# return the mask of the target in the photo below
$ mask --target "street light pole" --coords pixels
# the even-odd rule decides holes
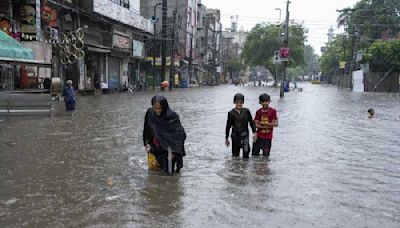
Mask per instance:
[[[169,81],[169,91],[172,91],[174,81],[175,77],[174,73],[175,73],[174,69],[175,65],[175,35],[176,31],[175,31],[177,11],[178,11],[178,5],[179,1],[177,0],[176,0],[175,4],[175,8],[173,12],[173,25],[171,37],[171,56],[170,66]]]
[[[163,3],[158,3],[154,5],[153,10],[153,34],[153,44],[155,47],[156,33],[156,24],[157,20],[156,13],[156,8],[157,6],[162,4]],[[155,85],[156,67],[156,59],[155,52],[153,52],[153,83],[153,90],[155,90]]]
[[[289,7],[290,1],[288,0],[287,2],[286,13],[285,30],[286,28],[284,43],[284,48],[288,48],[289,29]],[[280,89],[280,98],[283,98],[284,96],[284,85],[286,77],[288,61],[289,61],[289,56],[288,56],[286,61],[284,61],[283,77],[282,77]]]
[[[161,52],[161,58],[162,56],[161,62],[162,80],[163,81],[165,81],[166,71],[166,58],[167,52],[166,48],[167,30],[167,8],[168,10],[167,4],[167,0],[162,0],[162,36],[161,47],[162,45]]]
[[[281,21],[280,23],[281,19],[281,9],[279,8],[275,8],[275,10],[279,10],[279,19],[277,25],[278,23],[278,38],[277,40],[278,44],[278,48],[280,43],[281,32],[280,28],[282,27],[280,25]],[[277,84],[278,67],[278,64],[277,62],[275,66],[276,70],[274,77],[274,86],[278,85]]]

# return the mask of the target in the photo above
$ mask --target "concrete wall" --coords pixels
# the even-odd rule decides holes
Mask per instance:
[[[398,92],[400,91],[399,80],[400,72],[393,72],[377,87],[375,91],[378,92]],[[371,72],[369,73],[364,75],[364,83],[365,91],[372,91],[374,87],[378,84],[381,79],[385,74],[385,72]]]

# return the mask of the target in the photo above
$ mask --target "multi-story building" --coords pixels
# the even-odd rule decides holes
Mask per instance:
[[[220,21],[220,9],[206,9],[206,28],[207,40],[206,63],[207,74],[205,78],[206,83],[211,84],[218,84],[224,81],[224,80],[221,76],[222,69],[220,65],[221,55],[220,46],[222,25]]]
[[[205,67],[205,63],[208,61],[207,58],[207,23],[206,6],[199,2],[198,4],[197,23],[197,29],[195,47],[195,53],[193,57],[194,69],[194,75],[198,83],[201,84],[204,82],[204,77],[206,73]]]
[[[222,33],[222,37],[223,37],[221,50],[223,51],[222,58],[223,68],[224,72],[225,80],[235,80],[239,79],[239,76],[245,76],[243,75],[229,75],[229,73],[224,70],[226,65],[231,59],[236,58],[240,58],[248,33],[242,29],[238,30],[237,28],[238,22],[238,16],[233,16],[235,17],[231,17],[231,27],[226,29]],[[246,80],[242,78],[242,81],[246,81]]]
[[[85,88],[89,88],[93,86],[97,78],[101,79],[100,81],[107,83],[108,87],[112,89],[125,87],[129,84],[141,83],[145,81],[143,71],[141,71],[141,63],[145,56],[144,43],[145,38],[153,33],[153,26],[150,20],[140,15],[140,0],[88,0],[86,1],[77,1],[78,7],[84,11],[78,18],[80,20],[79,25],[85,32],[84,40],[87,47],[87,57],[80,64],[80,87]]]
[[[23,1],[0,0],[0,28],[2,32],[0,44],[0,90],[28,89],[35,88],[43,88],[43,83],[45,79],[51,77],[52,49],[52,41],[45,38],[46,31],[45,26],[52,22],[50,16],[47,21],[46,18],[41,18],[41,14],[47,13],[46,9],[42,8],[39,0]],[[24,73],[19,73],[22,68]],[[25,77],[21,80],[21,74]]]
[[[52,63],[52,71],[44,71],[38,70],[34,73],[38,79],[50,75],[54,77],[60,77],[62,81],[72,79],[75,87],[83,91],[94,91],[94,87],[102,85],[111,89],[119,89],[123,87],[143,80],[143,75],[140,69],[145,56],[144,41],[147,36],[153,36],[153,26],[150,20],[140,15],[140,0],[87,0],[83,1],[73,0],[22,0],[16,1],[0,0],[0,5],[5,7],[9,12],[1,12],[0,18],[8,18],[11,25],[9,29],[10,33],[35,51],[35,60],[47,63]]]
[[[143,16],[154,19],[156,31],[156,42],[152,42],[147,43],[149,49],[157,49],[153,52],[158,58],[160,52],[157,52],[161,42],[157,42],[165,38],[162,37],[162,25],[166,23],[166,32],[167,36],[166,40],[167,58],[172,58],[177,65],[179,65],[179,71],[181,75],[181,80],[189,81],[195,78],[193,75],[193,67],[196,63],[194,60],[197,55],[196,44],[196,39],[198,16],[198,7],[201,0],[183,0],[167,1],[167,18],[166,22],[162,22],[162,5],[160,1],[155,0],[141,1],[141,12]],[[174,36],[174,50],[172,50],[172,36]],[[169,65],[168,60],[166,65]],[[175,20],[174,17],[174,11],[175,13]]]

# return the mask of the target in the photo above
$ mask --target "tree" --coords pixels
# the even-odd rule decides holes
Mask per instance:
[[[278,51],[282,45],[279,32],[284,30],[275,25],[267,24],[257,24],[250,32],[244,45],[242,56],[243,56],[245,63],[251,66],[263,66],[271,71],[274,67],[272,60],[275,51]],[[292,22],[289,28],[289,46],[290,50],[289,61],[289,66],[293,67],[305,64],[304,63],[304,42],[307,40],[305,35],[307,31],[303,26]]]
[[[371,71],[380,72],[385,72],[390,70],[394,70],[399,71],[400,69],[400,40],[394,40],[390,41],[377,41],[372,44],[368,49],[364,59],[369,62]]]
[[[336,75],[336,72],[338,68],[340,60],[341,61],[343,61],[348,58],[350,54],[348,50],[346,53],[347,46],[346,48],[347,41],[345,36],[339,36],[331,43],[330,43],[325,53],[323,54],[319,60],[320,69],[322,73],[325,77],[329,83],[331,83],[334,75]]]
[[[292,68],[288,68],[287,72],[288,78],[288,80],[295,79],[297,76],[305,74],[304,73],[304,68],[300,66],[299,66]]]
[[[319,61],[322,71],[325,76],[332,77],[336,72],[339,61],[345,61],[349,63],[355,64],[354,57],[354,53],[358,50],[362,50],[367,51],[367,55],[364,61],[370,61],[371,66],[371,70],[382,70],[387,69],[396,64],[392,61],[397,55],[391,51],[387,51],[388,49],[397,50],[397,46],[392,43],[388,44],[381,40],[399,39],[400,29],[400,0],[361,0],[352,8],[346,8],[339,11],[338,21],[338,27],[345,27],[346,34],[339,36],[329,45],[328,49],[322,56]]]
[[[318,62],[318,57],[315,53],[314,49],[310,45],[306,45],[304,48],[304,55],[305,63],[304,72],[302,73],[307,74],[316,73],[320,71],[319,65]]]
[[[379,39],[399,38],[400,26],[400,1],[396,0],[362,0],[357,2],[354,8],[346,8],[339,11],[340,13],[337,20],[338,24],[338,27],[344,27],[346,31],[352,39],[357,39],[357,43],[358,49],[366,49],[375,41]]]
[[[232,75],[236,74],[237,75],[240,71],[244,69],[244,67],[241,60],[238,58],[237,57],[230,59],[227,63],[226,67],[226,71],[230,73]]]

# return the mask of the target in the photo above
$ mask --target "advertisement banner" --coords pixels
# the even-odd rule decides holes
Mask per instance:
[[[117,34],[113,34],[113,47],[115,47],[123,49],[129,49],[129,44],[130,38],[128,37],[122,36]]]
[[[23,4],[25,5],[20,5],[18,9],[18,19],[20,23],[20,32],[24,33],[35,34],[36,34],[37,30],[37,26],[36,9],[36,5],[35,5]]]
[[[132,45],[132,55],[135,57],[143,58],[144,56],[144,43],[139,41],[133,40]]]
[[[134,10],[127,9],[117,4],[110,0],[93,0],[93,11],[99,14],[112,19],[128,25],[142,30],[149,33],[153,33],[153,25],[150,20],[145,18],[138,13],[134,12],[136,10],[137,6],[133,8]],[[140,5],[138,11],[140,11]]]

